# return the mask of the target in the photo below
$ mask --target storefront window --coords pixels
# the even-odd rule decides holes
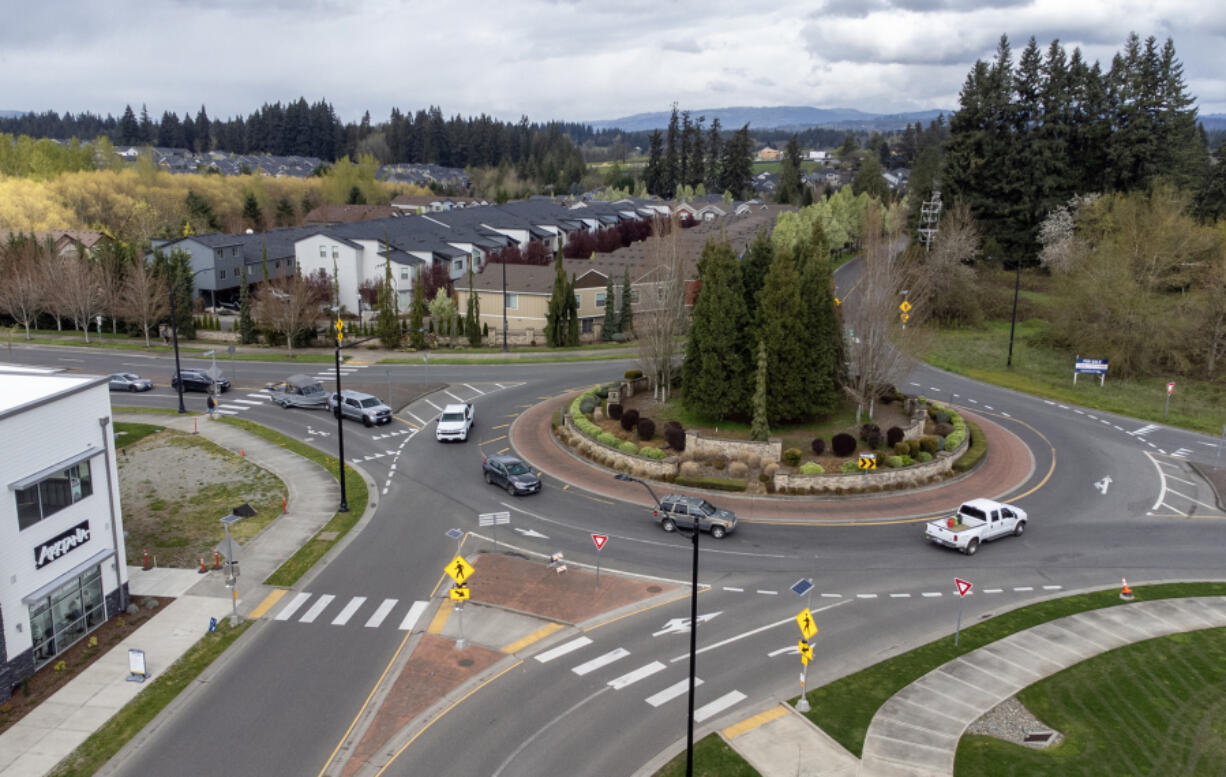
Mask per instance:
[[[82,575],[71,580],[56,590],[49,597],[30,604],[30,623],[36,664],[45,663],[66,649],[104,621],[106,616],[100,567],[95,567]]]
[[[48,476],[37,483],[16,491],[17,509],[20,529],[24,529],[70,505],[92,494],[92,483],[90,463],[86,460]]]

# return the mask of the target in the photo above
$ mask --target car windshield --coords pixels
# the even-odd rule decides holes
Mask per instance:
[[[121,374],[117,376],[118,378],[129,381],[134,381],[139,378],[135,374],[125,373],[126,374]]]
[[[520,475],[529,474],[530,470],[520,461],[513,461],[506,465],[508,474],[513,475]]]
[[[704,514],[709,516],[715,514],[718,508],[716,508],[708,502],[704,500],[699,506],[699,508]]]
[[[370,397],[359,401],[360,406],[364,408],[378,407],[382,404],[380,400],[374,397]]]
[[[447,422],[461,422],[465,419],[463,413],[457,412],[452,412],[450,413],[444,413],[441,418],[442,421]]]

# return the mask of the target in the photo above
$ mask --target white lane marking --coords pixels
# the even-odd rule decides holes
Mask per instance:
[[[1081,410],[1077,409],[1074,409],[1074,412],[1078,414],[1085,415],[1085,412]]]
[[[778,592],[773,590],[768,590],[758,589],[757,592],[758,594],[767,595],[778,595]]]
[[[1016,592],[1029,592],[1034,590],[1034,588],[1030,586],[1016,586],[1012,589]]]
[[[609,681],[607,685],[615,689],[622,689],[658,672],[666,669],[666,665],[658,661],[653,662],[631,672]]]
[[[820,593],[821,598],[842,598],[842,594],[834,593]]]
[[[1100,423],[1106,425],[1110,425],[1110,421],[1106,419],[1099,419]]]
[[[1172,511],[1181,515],[1188,518],[1188,513],[1182,511],[1175,508],[1164,502],[1162,504]]]
[[[939,392],[942,390],[941,389],[931,386],[929,388],[932,391]]]
[[[762,626],[699,649],[695,653],[699,654],[725,646],[764,631],[789,623],[795,623],[795,617],[789,617],[782,620]],[[814,614],[822,612],[854,601],[847,599],[812,610]],[[688,651],[686,654],[670,659],[670,664],[690,658]]]
[[[232,403],[239,404],[246,406],[260,406],[266,403],[262,402],[258,402],[249,400],[237,399],[233,399],[229,401]]]
[[[1062,590],[1062,586],[1058,585],[1045,585],[1041,587],[1044,590]]]
[[[1001,415],[1004,417],[1010,418],[1012,417],[1009,413],[1002,411]]]
[[[221,415],[236,415],[238,411],[234,410],[228,410],[219,408],[215,412]]]
[[[501,390],[506,388],[503,384],[497,382],[493,384],[495,385]]]
[[[465,383],[461,385],[463,385],[471,390],[475,392],[479,395],[484,395],[486,392],[480,390],[470,384]]]
[[[1192,454],[1192,450],[1185,448],[1179,448],[1171,454],[1173,457],[1182,458],[1186,458]]]
[[[350,601],[332,621],[332,625],[343,626],[347,623],[367,599],[363,596],[354,596]]]
[[[445,393],[460,403],[465,403],[466,400],[464,398],[460,397],[449,390],[444,389],[444,393]]]
[[[416,421],[420,425],[424,427],[428,422],[424,421],[412,412],[406,411],[404,412]]]
[[[541,663],[545,663],[591,644],[593,639],[586,637],[580,637],[578,638],[535,656],[536,660]]]
[[[645,701],[653,707],[658,707],[688,691],[689,682],[688,678],[676,683],[653,695],[646,698]],[[702,685],[704,681],[700,678],[695,678],[695,687]]]
[[[1113,424],[1113,428],[1118,431],[1123,431],[1123,429],[1121,426]]]
[[[404,618],[401,622],[398,628],[403,631],[411,631],[427,608],[429,602],[421,601],[415,601]]]
[[[983,593],[999,593],[1004,590],[1000,588],[992,588],[990,589],[983,589]]]
[[[81,359],[69,358],[63,357],[58,357],[58,360],[66,362],[80,363],[84,361]]]
[[[1168,489],[1169,493],[1194,503],[1215,511],[1217,510],[1216,505],[1210,505],[1183,494],[1172,489]]]
[[[798,645],[792,645],[787,647],[775,650],[768,653],[768,657],[776,657],[780,655],[799,652]]]
[[[722,590],[733,592],[744,592],[744,589],[739,587],[733,587],[725,586]]]
[[[1049,400],[1043,400],[1045,404],[1053,406],[1057,403],[1054,402]]]
[[[442,411],[442,407],[441,407],[430,400],[429,399],[425,399],[426,402],[440,412]]]
[[[910,598],[912,594],[908,593],[891,593],[889,598]]]
[[[921,596],[927,598],[944,596],[942,592],[923,592]]]
[[[855,596],[859,599],[873,599],[877,598],[877,594],[873,593],[869,593],[865,594],[858,594]]]
[[[289,619],[305,602],[311,598],[312,594],[305,592],[297,594],[275,617],[274,620],[285,621]]]
[[[1061,409],[1067,410],[1071,408],[1062,404],[1061,404],[1056,405]]]
[[[978,404],[978,401],[972,398],[968,398],[968,399],[971,403]]]
[[[701,707],[694,712],[694,720],[697,722],[702,722],[715,715],[747,698],[745,694],[736,690],[734,690],[721,697]]]
[[[1189,481],[1176,477],[1172,475],[1166,475],[1167,479],[1177,481],[1189,485],[1195,486],[1194,482]]]
[[[247,393],[246,396],[257,399],[261,399],[267,401],[271,398],[267,394],[255,393]]]
[[[917,386],[921,386],[921,384],[913,381],[912,381],[908,383],[910,384],[909,385]]]
[[[992,406],[988,405],[984,405],[985,409],[991,411],[995,409]]]
[[[619,647],[616,649],[596,658],[572,668],[572,672],[581,676],[589,673],[621,659],[629,655],[629,651]]]
[[[398,599],[388,598],[383,601],[364,624],[366,628],[376,628],[380,626],[387,616],[399,601]]]
[[[1147,435],[1161,428],[1155,424],[1150,424],[1129,432],[1127,433],[1131,436],[1138,436],[1138,437]]]
[[[335,596],[328,594],[320,597],[299,621],[302,623],[313,623],[328,605],[334,600]]]

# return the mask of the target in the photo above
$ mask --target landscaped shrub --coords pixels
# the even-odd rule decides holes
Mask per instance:
[[[783,462],[789,466],[793,467],[798,466],[803,455],[802,451],[797,448],[790,448],[783,451],[782,458]]]
[[[639,455],[655,460],[662,460],[667,457],[663,450],[652,447],[646,446],[639,449]]]
[[[800,474],[807,475],[819,475],[824,474],[824,468],[816,462],[805,462],[800,468]]]
[[[845,457],[850,455],[855,452],[857,445],[856,439],[849,434],[845,433],[839,433],[832,438],[831,445],[834,455],[841,457]]]
[[[889,446],[895,446],[900,441],[904,439],[904,430],[897,426],[891,426],[886,433],[886,441]]]
[[[748,485],[745,481],[725,478],[709,477],[686,477],[678,476],[675,481],[678,485],[700,488],[729,491],[745,491]]]
[[[633,430],[637,424],[639,419],[639,412],[635,409],[631,408],[623,411],[620,421],[622,428],[627,431]]]
[[[933,459],[933,454],[925,450],[921,450],[915,458],[916,461],[922,463],[930,461]]]
[[[772,480],[777,473],[779,465],[775,462],[771,462],[763,467],[763,474]]]
[[[562,411],[559,409],[554,411],[551,417],[551,429],[556,432],[562,424]]]
[[[600,387],[595,390],[595,395],[600,399],[607,399],[610,387],[607,383],[606,385]]]
[[[820,438],[814,438],[811,444],[811,448],[815,455],[821,456],[825,450],[826,444],[824,439],[819,437]]]
[[[759,468],[765,470],[769,466],[776,463],[776,460],[771,456],[763,455],[755,462],[750,462]]]
[[[892,468],[900,468],[905,465],[903,463],[904,457],[899,455],[895,455],[887,457],[886,462],[887,465]]]
[[[743,461],[732,461],[728,467],[728,474],[734,478],[745,478],[748,474],[748,467]]]
[[[718,470],[722,470],[727,466],[728,460],[726,456],[719,453],[708,455],[707,461],[708,465]]]
[[[956,430],[946,437],[945,446],[945,451],[953,451],[957,449],[966,438],[966,434],[965,430]]]
[[[607,432],[601,432],[596,439],[601,443],[608,446],[617,447],[622,442],[614,435]]]
[[[869,423],[865,423],[860,427],[859,438],[862,441],[867,441],[870,435],[874,433],[880,435],[881,431],[877,424]]]
[[[592,395],[584,395],[580,402],[580,412],[585,415],[590,414],[593,412],[597,404],[596,398]]]
[[[938,411],[933,418],[934,422],[938,424],[945,423],[949,423],[951,419],[950,414],[946,411]]]
[[[640,418],[637,425],[637,431],[639,439],[643,441],[647,441],[653,439],[655,434],[655,422],[649,418]]]
[[[573,416],[573,421],[576,428],[581,432],[589,437],[596,438],[604,431],[597,425],[586,417],[581,415]]]
[[[687,477],[697,477],[701,471],[701,465],[695,461],[687,461],[681,463],[679,470],[679,475]]]
[[[618,447],[622,452],[632,455],[637,455],[639,450],[638,446],[629,441],[624,441],[619,444]]]
[[[849,474],[858,472],[858,463],[854,460],[850,460],[848,461],[844,461],[840,466],[840,472],[844,474]]]
[[[874,429],[870,431],[865,439],[866,444],[871,448],[875,450],[883,447],[885,440],[883,436],[879,430]]]
[[[624,372],[624,378],[627,380],[633,380],[642,377],[642,371],[638,369],[629,369]]]
[[[905,440],[895,443],[892,447],[896,455],[905,455],[909,453],[909,444]]]
[[[927,452],[931,455],[935,455],[938,450],[938,438],[932,435],[924,435],[919,438],[921,451]]]
[[[921,445],[918,439],[905,440],[908,447],[907,455],[913,457],[918,454],[921,449]]]
[[[941,424],[934,424],[933,429],[933,434],[943,437],[948,437],[954,430],[953,425],[948,423],[943,423]]]
[[[981,429],[976,424],[969,424],[971,443],[966,452],[956,460],[953,466],[954,471],[965,472],[978,464],[987,451],[987,443]]]
[[[668,447],[676,451],[681,452],[685,450],[685,434],[684,429],[679,422],[674,420],[666,423],[664,427],[663,436]]]
[[[608,417],[612,420],[617,420],[621,418],[623,408],[620,403],[608,403],[606,410]]]

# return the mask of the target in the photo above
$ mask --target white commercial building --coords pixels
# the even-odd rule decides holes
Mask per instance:
[[[0,702],[9,698],[15,686],[129,604],[122,520],[107,377],[8,371],[0,366],[0,439],[8,453],[0,459],[0,480],[6,491],[0,505]]]

